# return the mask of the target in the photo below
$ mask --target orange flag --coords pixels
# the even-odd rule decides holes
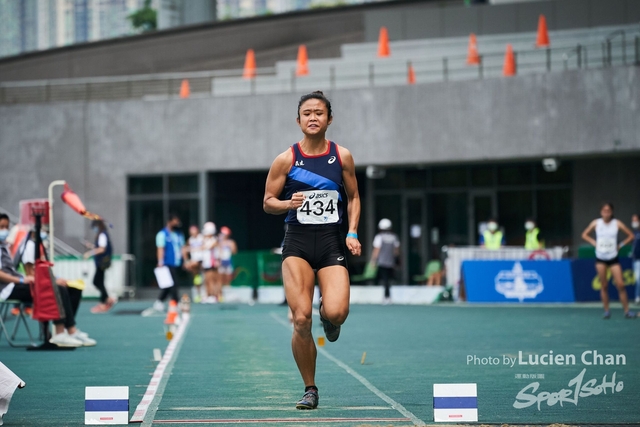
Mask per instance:
[[[77,194],[70,188],[68,184],[64,184],[64,190],[61,196],[62,201],[75,211],[81,215],[89,219],[102,219],[99,215],[88,212]]]

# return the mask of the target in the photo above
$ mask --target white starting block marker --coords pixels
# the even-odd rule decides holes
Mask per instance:
[[[123,386],[121,387],[85,387],[85,425],[124,425],[128,424],[129,407],[129,386]]]
[[[478,422],[477,389],[477,384],[434,384],[433,392],[434,422],[456,422],[460,421],[471,422]]]

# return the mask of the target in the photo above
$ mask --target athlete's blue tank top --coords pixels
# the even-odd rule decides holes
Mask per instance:
[[[315,190],[329,190],[328,193],[335,194],[333,191],[337,192],[337,201],[335,207],[328,197],[320,201],[320,198],[326,196],[323,192],[308,195],[303,205],[298,211],[292,210],[288,212],[285,222],[289,224],[302,224],[298,219],[302,211],[316,218],[314,224],[321,224],[322,219],[329,219],[330,223],[339,225],[342,221],[343,207],[342,192],[343,194],[342,165],[337,144],[329,140],[327,152],[319,155],[307,155],[303,153],[298,142],[291,147],[293,157],[291,169],[287,175],[284,190],[284,199],[289,201],[294,193]],[[337,221],[334,220],[337,212]]]

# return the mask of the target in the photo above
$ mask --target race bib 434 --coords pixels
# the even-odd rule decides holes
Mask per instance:
[[[301,192],[305,197],[303,205],[297,209],[297,219],[300,224],[328,224],[337,223],[339,219],[338,210],[338,201],[339,193],[335,190],[311,190]]]

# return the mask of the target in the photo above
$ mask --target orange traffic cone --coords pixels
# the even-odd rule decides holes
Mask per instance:
[[[182,81],[179,94],[180,98],[184,99],[189,98],[190,94],[190,87],[189,83],[187,79],[182,80]]]
[[[384,26],[380,28],[379,36],[378,49],[378,57],[386,57],[390,56],[390,52],[388,32],[387,28]]]
[[[503,71],[503,76],[516,76],[516,69],[515,56],[511,44],[507,44],[507,46],[504,60]]]
[[[546,20],[545,16],[541,14],[539,17],[537,36],[535,47],[550,47],[550,44],[548,32]]]
[[[410,84],[411,85],[416,83],[416,80],[415,71],[413,66],[409,61],[408,66],[408,84]]]
[[[305,45],[300,45],[298,50],[297,63],[296,72],[296,76],[305,76],[309,74],[308,65],[308,59],[307,50]]]
[[[168,325],[172,325],[176,323],[177,317],[178,317],[177,302],[173,300],[170,300],[169,305],[167,316],[164,323]]]
[[[467,63],[469,65],[479,65],[480,59],[477,48],[477,42],[475,34],[471,33],[469,40],[468,52]]]
[[[246,55],[243,74],[243,78],[248,79],[253,79],[256,75],[256,65],[255,54],[253,49],[248,49]]]

